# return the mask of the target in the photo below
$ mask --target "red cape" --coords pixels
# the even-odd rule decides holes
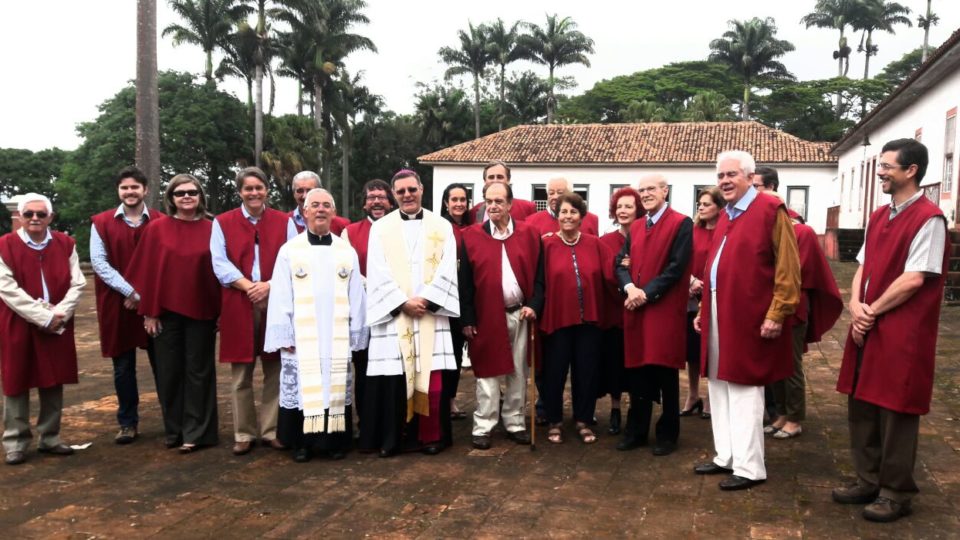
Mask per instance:
[[[601,315],[600,327],[604,329],[617,328],[623,329],[623,317],[624,309],[623,305],[625,298],[615,283],[607,287],[605,302]],[[619,229],[601,236],[600,241],[605,245],[609,252],[616,256],[624,246],[626,239],[624,235],[620,234]]]
[[[801,303],[798,307],[796,318],[808,322],[805,343],[819,342],[824,334],[832,328],[843,311],[843,301],[836,282],[814,230],[805,224],[798,223],[793,226],[797,237],[801,265],[802,293]]]
[[[566,245],[559,235],[551,235],[543,238],[543,244],[546,290],[544,311],[539,325],[543,333],[548,334],[562,328],[587,323],[598,324],[606,301],[605,297],[606,287],[616,282],[613,275],[614,255],[596,236],[583,234],[577,244],[573,247]],[[574,250],[581,279],[583,294],[583,316],[577,294],[577,284],[573,261]]]
[[[357,253],[360,267],[361,275],[366,276],[366,269],[369,234],[372,223],[369,218],[364,218],[359,221],[352,223],[346,227],[348,241]]]

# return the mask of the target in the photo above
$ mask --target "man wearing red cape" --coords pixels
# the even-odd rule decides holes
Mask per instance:
[[[559,212],[560,199],[564,194],[573,192],[573,186],[567,178],[553,178],[547,182],[548,208],[526,218],[526,223],[536,229],[541,236],[551,233],[557,233],[560,228],[557,216]],[[595,236],[599,236],[599,220],[595,214],[588,212],[582,221],[581,232]]]
[[[502,182],[510,184],[511,180],[511,170],[503,161],[497,160],[488,162],[483,171],[484,185],[494,182]],[[537,213],[536,206],[534,202],[515,198],[511,206],[510,213],[511,218],[515,221],[523,221],[530,216]],[[470,210],[471,216],[471,223],[484,223],[490,218],[486,211],[485,202],[481,201]]]

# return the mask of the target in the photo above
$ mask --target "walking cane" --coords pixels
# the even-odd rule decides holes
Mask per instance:
[[[535,418],[536,410],[536,390],[535,381],[536,359],[536,324],[531,320],[528,325],[530,354],[530,363],[528,395],[530,396],[530,402],[531,442],[530,446],[531,452],[536,450],[536,422]]]

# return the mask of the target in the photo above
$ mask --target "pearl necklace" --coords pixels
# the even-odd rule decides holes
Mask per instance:
[[[560,237],[562,242],[568,246],[575,246],[579,241],[581,237],[581,233],[579,231],[576,238],[576,239],[571,242],[568,242],[562,233],[558,235]]]

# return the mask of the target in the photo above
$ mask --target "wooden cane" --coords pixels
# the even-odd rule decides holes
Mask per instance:
[[[536,422],[535,418],[536,412],[536,389],[535,382],[536,360],[536,326],[532,320],[530,320],[528,325],[530,354],[531,362],[529,374],[529,383],[528,394],[530,397],[530,414],[531,430],[530,428],[531,442],[530,447],[531,451],[535,451],[536,447]]]

